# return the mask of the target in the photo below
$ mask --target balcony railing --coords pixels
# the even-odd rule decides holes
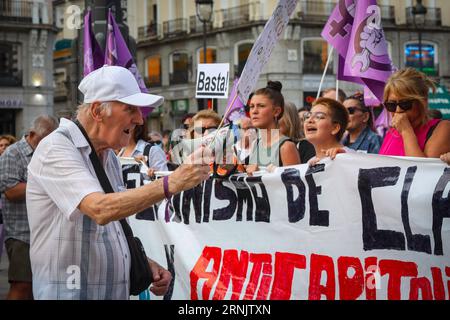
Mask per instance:
[[[5,0],[7,1],[0,1],[0,22],[6,22],[31,23],[32,21],[32,12],[33,6],[32,2],[26,1],[11,1]]]
[[[29,0],[0,0],[0,22],[24,23],[25,24],[40,24],[51,25],[53,22],[53,8],[51,3],[47,2],[41,2]]]
[[[298,18],[304,21],[313,22],[326,22],[330,16],[332,11],[336,5],[335,3],[316,1],[300,1],[299,3],[300,7],[300,11],[298,13]]]
[[[155,38],[158,37],[158,31],[160,30],[161,26],[161,25],[154,22],[152,22],[148,25],[139,27],[138,30],[138,38],[141,39]]]
[[[196,15],[194,16],[190,16],[189,23],[190,29],[190,33],[202,33],[203,31],[203,23],[199,20],[197,16]],[[206,26],[207,33],[208,32],[212,30],[212,23],[207,23]]]
[[[247,5],[243,5],[227,9],[223,9],[222,11],[223,23],[223,27],[229,27],[236,26],[247,23],[250,21],[250,8],[251,4],[245,4]]]
[[[427,13],[425,16],[425,26],[442,26],[441,9],[439,8],[427,8]],[[410,7],[406,8],[406,14],[407,24],[413,26],[414,26],[414,20],[413,7]]]
[[[179,18],[179,19],[170,20],[163,23],[163,32],[165,37],[170,37],[177,36],[185,34],[187,34],[188,28],[188,20],[183,18]]]

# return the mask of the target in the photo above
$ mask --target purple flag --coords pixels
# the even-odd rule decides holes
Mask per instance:
[[[370,79],[350,76],[344,74],[345,63],[345,59],[341,56],[339,56],[338,72],[337,77],[340,80],[347,81],[360,84],[364,86],[364,96],[365,104],[369,106],[372,105],[379,105],[383,99],[385,82],[378,81]],[[365,95],[369,93],[370,91],[370,95]],[[375,97],[376,101],[372,98]]]
[[[365,85],[364,80],[358,77],[354,77],[346,75],[344,75],[344,71],[345,65],[346,62],[344,57],[340,55],[339,54],[338,61],[338,72],[337,76],[338,80],[341,80],[356,83],[363,85]]]
[[[94,34],[92,30],[91,19],[91,11],[89,8],[84,18],[84,37],[83,41],[84,47],[83,53],[84,63],[83,75],[86,76],[91,72],[103,66],[104,60],[104,56],[102,50],[99,45],[95,38]]]
[[[344,71],[344,75],[376,80],[385,83],[392,73],[392,63],[388,53],[388,49],[383,30],[381,26],[381,8],[376,4],[376,0],[357,0],[356,9],[352,31],[346,56],[346,62]]]
[[[386,133],[390,126],[391,120],[391,116],[389,112],[384,108],[380,114],[376,120],[375,119],[374,125],[377,132],[381,137],[384,137]]]
[[[337,5],[325,26],[322,32],[322,37],[328,41],[336,50],[339,54],[338,79],[361,84],[367,87],[379,101],[382,101],[385,83],[394,70],[391,60],[388,54],[387,45],[381,25],[381,14],[380,7],[376,5],[376,0],[339,0]],[[365,96],[365,102],[369,105],[373,104],[373,98]]]
[[[364,88],[364,95],[365,105],[368,106],[378,106],[382,104],[382,100],[381,102],[374,93],[366,86]]]
[[[355,6],[354,0],[339,0],[337,4],[325,26],[321,34],[324,39],[335,48],[339,55],[344,57],[347,55],[348,47],[352,31],[353,24],[354,20]]]
[[[233,122],[246,116],[245,112],[245,108],[244,107],[245,105],[240,99],[238,95],[234,101],[233,105],[229,106],[233,101],[234,98],[237,94],[237,87],[239,82],[239,78],[236,78],[233,83],[233,86],[228,99],[227,104],[227,111],[229,107],[229,110],[224,123],[228,123]]]
[[[111,65],[115,65],[124,67],[130,70],[135,77],[140,88],[142,93],[149,93],[145,85],[144,81],[140,75],[136,65],[117,24],[110,9],[108,13],[108,18],[107,37],[104,61],[104,64]],[[144,118],[154,109],[151,107],[142,107],[141,110]]]

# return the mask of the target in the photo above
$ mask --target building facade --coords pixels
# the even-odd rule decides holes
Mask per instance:
[[[78,100],[77,86],[80,80],[79,68],[78,45],[78,37],[82,27],[84,4],[84,0],[56,0],[52,2],[55,15],[55,25],[58,29],[53,50],[53,57],[54,65],[53,74],[55,87],[54,96],[54,104],[55,114],[58,118],[63,117],[69,117],[73,116]]]
[[[214,1],[212,22],[206,25],[206,37],[207,49],[205,57],[203,51],[203,25],[196,16],[195,0],[105,0],[111,7],[120,3],[124,22],[128,26],[130,39],[136,39],[137,45],[130,50],[136,54],[137,65],[151,93],[165,96],[165,104],[153,112],[148,119],[150,130],[173,129],[179,127],[182,117],[188,112],[195,112],[204,107],[203,102],[195,99],[195,86],[198,63],[205,61],[211,63],[230,63],[230,83],[241,73],[253,44],[276,6],[277,0],[258,1],[254,0],[230,0]],[[310,104],[316,96],[328,56],[330,47],[320,36],[325,23],[336,4],[336,0],[298,0],[298,4],[285,31],[260,77],[258,87],[264,86],[268,80],[280,80],[283,84],[283,93],[286,99],[293,102],[299,107]],[[82,53],[80,45],[80,30],[86,4],[103,2],[98,0],[53,0],[55,25],[58,29],[53,53],[54,69],[54,105],[55,115],[68,117],[72,115],[81,98],[77,89],[81,77]],[[450,32],[450,1],[440,0],[423,0],[428,10],[424,25],[421,29],[422,43],[422,69],[442,85],[450,86],[449,38]],[[393,62],[399,68],[410,66],[419,68],[418,31],[414,24],[412,9],[416,4],[416,0],[378,0],[382,14],[382,21]],[[333,55],[322,88],[336,87],[337,60]],[[361,88],[355,84],[339,81],[339,87],[350,93]],[[221,115],[225,112],[226,100],[215,100],[214,106]]]
[[[106,21],[97,21],[94,16],[103,10],[103,16],[106,14],[107,8],[111,8],[114,12],[121,10],[116,15],[116,21],[119,14],[124,27],[128,32],[127,23],[127,10],[128,4],[134,1],[120,0],[53,0],[53,7],[55,14],[55,25],[57,28],[57,34],[53,52],[55,93],[54,98],[55,114],[59,117],[65,117],[69,118],[73,116],[82,99],[81,95],[78,90],[78,85],[82,78],[83,66],[83,34],[85,9],[88,7],[98,10],[92,10],[92,20],[97,22],[94,27],[94,33],[98,39],[100,45],[104,47],[105,41],[101,35],[106,33]],[[135,39],[130,39],[129,47],[135,47]]]
[[[203,25],[196,16],[195,0],[138,0],[128,7],[129,17],[133,16],[133,24],[129,18],[130,33],[137,38],[137,64],[151,92],[165,96],[166,103],[152,113],[149,119],[150,127],[155,130],[166,128],[172,129],[179,126],[180,120],[185,113],[198,111],[200,102],[195,99],[195,86],[197,65],[203,59]],[[258,87],[264,86],[268,80],[280,80],[283,84],[283,93],[286,99],[293,102],[299,107],[311,103],[317,93],[330,48],[320,35],[337,1],[299,0],[288,26],[259,78]],[[271,16],[277,0],[260,1],[229,0],[214,2],[213,22],[207,25],[207,44],[206,63],[230,63],[230,81],[241,73],[253,44],[261,32],[267,20]],[[450,86],[450,66],[449,62],[450,44],[450,1],[440,0],[426,0],[422,2],[428,9],[424,25],[421,29],[422,41],[422,69],[440,83]],[[398,68],[408,66],[419,67],[418,50],[418,30],[414,24],[412,9],[416,4],[416,0],[378,0],[382,15],[382,21],[393,62]],[[327,70],[323,88],[336,87],[337,62],[334,56]],[[345,82],[339,82],[339,86],[349,93],[361,88],[356,85]],[[218,113],[223,114],[226,107],[226,100],[218,100]]]
[[[16,0],[1,0],[0,5],[0,134],[11,134],[19,137],[25,134],[31,123],[32,119],[39,115],[46,114],[53,115],[53,94],[54,90],[53,77],[53,64],[52,53],[56,30],[53,24],[53,13],[51,1],[43,0],[26,1]]]

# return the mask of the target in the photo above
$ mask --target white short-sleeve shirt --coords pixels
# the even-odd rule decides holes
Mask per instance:
[[[59,128],[40,142],[28,167],[28,179],[26,199],[30,232],[30,255],[33,277],[33,293],[35,299],[129,299],[129,284],[130,262],[128,245],[119,220],[101,226],[77,209],[83,198],[94,192],[103,192],[89,158],[91,148],[78,127],[70,120],[62,119]],[[124,190],[120,164],[112,149],[104,153],[103,166],[113,188],[116,192]]]

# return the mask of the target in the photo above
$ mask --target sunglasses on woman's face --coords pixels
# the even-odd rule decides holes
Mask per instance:
[[[385,101],[384,104],[385,108],[390,112],[395,112],[398,105],[403,111],[407,111],[410,110],[413,106],[414,100],[401,100],[397,101]]]
[[[347,110],[350,115],[352,115],[357,111],[366,112],[366,111],[358,107],[348,107]]]
[[[217,130],[218,127],[214,126],[210,126],[212,127],[198,127],[194,128],[194,131],[198,133],[205,134],[206,131],[212,132],[216,130]]]

